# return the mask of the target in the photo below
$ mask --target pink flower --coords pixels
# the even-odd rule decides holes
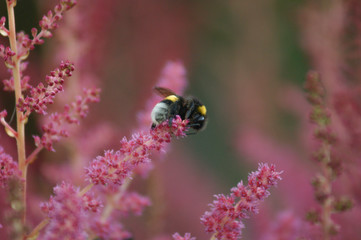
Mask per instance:
[[[13,177],[20,177],[20,171],[19,171],[17,162],[13,161],[12,157],[4,152],[3,148],[0,145],[0,187],[4,187],[7,186],[8,180]]]
[[[4,59],[6,65],[10,67],[13,67],[15,65],[12,59],[13,56],[15,56],[15,52],[11,50],[11,48],[10,47],[6,47],[1,44],[0,45],[0,57]]]
[[[66,127],[71,124],[78,124],[80,118],[83,118],[87,115],[89,107],[88,108],[89,103],[95,102],[99,101],[99,89],[85,89],[83,92],[83,96],[78,96],[76,100],[70,104],[65,106],[63,113],[55,113],[51,114],[47,123],[41,127],[44,133],[42,137],[34,136],[36,146],[41,146],[45,148],[50,151],[54,151],[53,144],[58,141],[63,137],[68,137],[68,132]]]
[[[167,121],[162,123],[153,130],[149,130],[147,134],[143,132],[132,135],[132,139],[128,140],[125,137],[121,142],[121,147],[119,151],[106,151],[104,156],[99,156],[91,162],[89,167],[86,168],[86,172],[89,181],[95,184],[122,184],[124,180],[132,175],[133,171],[137,166],[148,163],[150,162],[149,155],[152,150],[160,151],[164,149],[166,143],[170,142],[172,136],[183,137],[187,128],[187,120],[183,120],[177,115],[170,127]]]
[[[183,238],[181,235],[180,237],[179,233],[176,233],[172,235],[173,239],[176,240],[196,240],[196,239],[195,237],[191,237],[191,234],[190,233],[186,233]]]
[[[52,104],[55,96],[59,92],[63,91],[63,87],[64,79],[71,76],[74,69],[74,65],[68,62],[62,62],[58,68],[52,71],[50,75],[46,76],[46,80],[47,86],[40,82],[36,88],[31,88],[30,93],[31,94],[24,99],[22,98],[19,99],[18,107],[20,111],[24,112],[26,117],[30,115],[30,113],[34,111],[41,114],[46,114],[47,104]]]
[[[235,187],[231,189],[231,194],[227,196],[220,194],[215,196],[216,198],[210,206],[211,210],[207,212],[202,216],[201,221],[206,227],[206,232],[214,233],[217,239],[239,239],[241,236],[241,231],[244,226],[241,220],[249,217],[248,212],[257,213],[258,211],[258,204],[269,195],[268,189],[272,186],[276,185],[277,181],[281,179],[280,174],[283,172],[276,172],[274,165],[269,166],[266,164],[259,164],[258,171],[251,173],[248,177],[248,186],[245,186],[242,181]]]
[[[82,199],[84,203],[84,209],[88,211],[94,212],[95,213],[100,211],[100,207],[101,209],[103,206],[102,202],[94,197],[94,194],[90,193],[87,193],[82,196]]]
[[[30,39],[28,35],[22,32],[18,33],[17,38],[18,46],[18,56],[23,59],[26,59],[29,53],[29,50],[33,50],[35,45],[40,45],[44,43],[43,38],[48,38],[52,37],[51,30],[55,30],[58,26],[58,22],[63,19],[63,14],[74,6],[75,6],[76,2],[75,0],[60,0],[59,4],[54,7],[54,11],[48,11],[48,13],[41,18],[43,19],[39,21],[39,25],[41,29],[40,33],[37,28],[32,28],[31,31],[32,39]]]
[[[116,220],[110,218],[104,221],[97,220],[92,223],[91,228],[91,229],[97,237],[99,239],[100,239],[123,240],[131,238],[131,234],[124,229],[123,225]]]
[[[55,196],[51,196],[49,202],[41,204],[42,211],[47,214],[50,221],[45,230],[41,239],[87,239],[87,234],[85,230],[88,218],[87,213],[90,210],[95,213],[101,205],[98,201],[92,198],[90,194],[83,196],[79,196],[79,189],[70,184],[62,182],[64,183],[55,187],[54,192]]]
[[[151,202],[149,198],[147,197],[141,196],[140,194],[133,192],[129,193],[128,191],[121,196],[116,205],[118,210],[120,210],[124,215],[128,215],[130,211],[131,212],[132,212],[136,215],[141,215],[145,207],[150,206]]]

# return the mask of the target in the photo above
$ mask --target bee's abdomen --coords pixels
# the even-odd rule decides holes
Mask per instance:
[[[157,125],[166,120],[168,116],[168,112],[169,106],[172,102],[168,100],[164,100],[156,104],[151,113],[151,121]]]

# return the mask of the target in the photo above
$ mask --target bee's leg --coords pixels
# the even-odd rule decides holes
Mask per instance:
[[[169,127],[173,126],[172,125],[172,122],[174,118],[177,114],[179,112],[180,106],[178,103],[174,103],[169,106],[168,115]]]
[[[156,126],[156,124],[154,122],[151,127],[152,131]]]
[[[188,109],[185,115],[185,119],[189,119],[189,118],[191,114],[194,110],[195,106],[194,102],[192,101],[188,107]]]
[[[172,125],[172,124],[174,117],[170,117],[168,120],[168,124],[170,128]]]
[[[192,124],[188,124],[187,127],[196,127],[194,126],[200,127],[200,124],[198,123],[194,123]]]

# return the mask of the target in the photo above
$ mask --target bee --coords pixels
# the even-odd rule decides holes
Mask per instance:
[[[205,106],[196,98],[191,96],[183,97],[176,94],[171,90],[166,88],[159,87],[155,87],[154,90],[161,96],[165,98],[160,102],[155,105],[151,113],[152,124],[151,128],[154,129],[158,125],[164,121],[169,120],[169,124],[171,125],[173,119],[177,115],[181,116],[182,121],[186,119],[189,121],[187,126],[194,131],[186,134],[194,134],[205,128],[207,123],[207,111]]]

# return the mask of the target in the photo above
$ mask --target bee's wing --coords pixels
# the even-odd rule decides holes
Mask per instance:
[[[175,93],[171,90],[166,88],[160,87],[154,87],[155,92],[159,95],[163,97],[166,97],[172,95],[176,95],[176,93]]]

